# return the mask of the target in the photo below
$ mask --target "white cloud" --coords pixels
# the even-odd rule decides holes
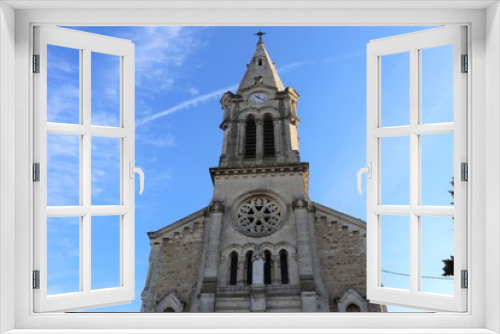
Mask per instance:
[[[193,87],[192,87],[188,89],[188,92],[193,96],[195,96],[199,94],[199,90]]]
[[[118,115],[119,110],[117,110],[116,113],[108,112],[95,112],[91,114],[91,124],[95,126],[102,126],[119,127],[120,123],[119,114]]]
[[[78,50],[65,48],[65,52],[61,56],[61,52],[58,52],[60,48],[55,46],[50,45],[48,49],[47,60],[47,65],[48,71],[53,72],[64,72],[62,73],[49,73],[52,74],[61,75],[75,73],[79,73],[79,55]]]
[[[281,74],[290,72],[304,65],[308,64],[308,62],[304,61],[299,61],[297,62],[291,63],[280,66],[277,69],[278,73]]]
[[[138,27],[133,29],[127,38],[132,39],[136,44],[136,56],[135,60],[136,70],[136,85],[148,90],[159,91],[163,91],[173,89],[179,79],[183,78],[185,70],[182,66],[186,64],[187,59],[197,50],[207,43],[205,38],[200,38],[198,33],[201,28],[197,27],[188,27],[167,26],[163,27]]]
[[[364,51],[360,51],[362,52],[357,52],[345,54],[327,58],[325,59],[325,63],[337,62],[342,60],[354,58],[362,56],[363,56],[367,53]]]
[[[80,90],[78,84],[72,85],[69,81],[64,84],[49,84],[48,90],[47,113],[47,120],[50,122],[72,123],[74,124],[79,122],[79,102]]]
[[[167,133],[166,137],[161,138],[157,138],[157,137],[153,138],[151,137],[137,136],[136,138],[140,143],[157,147],[171,147],[175,146],[175,141],[171,133]]]

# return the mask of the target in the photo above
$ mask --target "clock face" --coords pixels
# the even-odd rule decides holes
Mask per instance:
[[[259,93],[255,93],[251,95],[250,96],[250,101],[257,104],[264,103],[268,101],[268,95],[264,93],[260,92]]]

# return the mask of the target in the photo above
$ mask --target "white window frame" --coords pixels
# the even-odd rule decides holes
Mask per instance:
[[[135,77],[134,73],[135,61],[134,53],[135,47],[132,41],[50,26],[35,26],[34,31],[34,54],[39,55],[39,73],[33,74],[34,92],[34,142],[33,146],[34,162],[39,163],[39,181],[33,184],[34,204],[34,269],[39,271],[39,288],[34,290],[34,312],[63,311],[87,309],[106,304],[119,304],[128,303],[135,298],[135,285],[134,251],[135,181],[131,178],[135,155],[135,118],[134,107]],[[47,45],[55,45],[78,50],[80,62],[80,117],[79,124],[68,124],[47,122]],[[79,217],[79,291],[68,293],[47,295],[47,221],[48,217]],[[47,134],[79,135],[80,149],[79,164],[80,176],[80,204],[75,206],[47,206],[47,149]],[[93,51],[119,57],[120,102],[119,113],[120,122],[119,127],[91,126],[91,59]],[[119,231],[120,249],[119,268],[120,286],[103,289],[91,289],[92,248],[91,235],[92,218],[98,216],[119,216]],[[114,205],[91,205],[91,140],[96,137],[106,137],[119,139],[120,183],[120,201]]]
[[[466,26],[448,26],[373,40],[367,46],[367,162],[371,169],[371,177],[367,179],[367,297],[372,303],[406,306],[441,311],[467,311],[467,290],[461,287],[461,270],[467,270],[466,223],[467,206],[466,195],[468,182],[460,181],[461,163],[467,163],[466,112],[467,73],[461,73],[461,56],[467,53]],[[454,265],[453,295],[430,293],[421,290],[421,264],[422,258],[421,219],[426,216],[453,217]],[[454,110],[453,122],[428,124],[422,124],[421,96],[422,86],[421,68],[422,64],[422,50],[451,44],[453,48],[452,64],[453,68]],[[453,138],[454,194],[454,206],[431,206],[422,204],[422,174],[421,141],[422,135],[444,134],[453,133]],[[409,52],[409,125],[382,127],[381,95],[382,75],[382,56]],[[397,215],[409,218],[409,290],[384,287],[382,280],[382,216]],[[382,179],[381,175],[382,157],[382,140],[390,137],[409,138],[409,205],[384,205],[381,198]],[[405,225],[406,220],[400,222]]]
[[[369,1],[240,1],[222,2],[76,1],[6,1],[0,3],[0,91],[2,98],[0,104],[0,248],[0,332],[23,333],[76,333],[79,328],[88,333],[123,332],[132,333],[159,332],[172,333],[187,329],[191,332],[237,332],[252,329],[256,332],[283,332],[283,328],[293,332],[319,332],[340,333],[349,329],[349,333],[500,333],[500,289],[499,280],[500,210],[498,206],[500,199],[500,119],[498,111],[500,107],[500,15],[498,1]],[[34,314],[31,283],[32,258],[32,185],[30,179],[32,148],[32,110],[30,73],[31,33],[33,24],[57,24],[63,25],[176,25],[413,25],[466,24],[469,28],[469,53],[471,74],[468,79],[469,129],[469,184],[468,195],[471,200],[468,209],[469,231],[469,307],[467,313],[399,314],[231,314],[168,314],[168,321],[165,314],[109,314],[69,313]],[[126,5],[129,9],[102,10]]]

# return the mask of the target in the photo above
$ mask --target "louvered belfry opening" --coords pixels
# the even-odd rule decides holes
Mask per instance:
[[[245,158],[255,158],[256,156],[256,124],[255,119],[253,115],[249,115],[247,118],[246,123],[245,130],[246,128],[245,137]]]
[[[264,116],[263,125],[263,132],[264,136],[263,140],[264,148],[264,157],[274,157],[275,155],[275,145],[274,126],[272,117],[269,113]]]

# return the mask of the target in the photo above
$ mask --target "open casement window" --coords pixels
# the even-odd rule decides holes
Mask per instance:
[[[34,28],[34,63],[33,67],[34,97],[34,182],[34,251],[34,312],[77,310],[130,302],[134,297],[134,175],[134,136],[134,45],[130,41],[60,28],[40,26]],[[116,277],[109,277],[107,284],[99,285],[96,278],[102,265],[116,268]]]
[[[453,311],[466,311],[467,290],[462,287],[462,275],[466,268],[467,244],[466,239],[467,211],[466,196],[467,184],[465,176],[467,159],[466,130],[467,86],[467,64],[463,63],[466,53],[466,27],[445,27],[371,41],[367,46],[367,242],[367,296],[370,302],[430,310]],[[431,288],[428,282],[431,278],[436,281],[449,280],[448,290]],[[386,273],[398,275],[403,283],[388,285]],[[441,270],[446,258],[454,260],[447,265],[451,275],[444,277]],[[439,273],[430,276],[425,272],[430,266],[439,267]],[[446,256],[431,256],[443,247],[447,247]],[[448,193],[445,201],[437,199],[438,193]],[[437,184],[444,184],[449,190],[437,190]]]

